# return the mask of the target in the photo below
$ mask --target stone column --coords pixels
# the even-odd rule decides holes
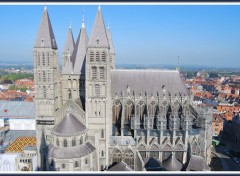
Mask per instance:
[[[188,139],[187,141],[188,137],[188,120],[186,120],[185,123],[185,131],[184,140],[184,144],[188,151]],[[183,153],[183,164],[187,162],[187,151]]]
[[[121,121],[121,136],[124,136],[124,125],[125,111],[125,101],[123,100],[122,114]]]

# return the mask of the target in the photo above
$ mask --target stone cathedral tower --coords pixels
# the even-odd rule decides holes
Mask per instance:
[[[72,98],[72,94],[73,90],[71,82],[71,76],[73,73],[73,64],[71,60],[71,56],[74,48],[75,46],[75,44],[72,32],[71,26],[70,25],[66,41],[63,52],[62,56],[63,60],[62,65],[63,63],[62,70],[62,96],[63,104],[68,100]]]
[[[89,139],[96,147],[99,159],[99,169],[102,169],[109,165],[108,152],[108,147],[109,141],[111,134],[112,129],[111,100],[111,86],[110,71],[112,68],[112,60],[110,60],[110,48],[104,23],[100,6],[99,6],[90,38],[88,45],[86,57],[86,118],[89,131]]]
[[[81,28],[76,44],[74,44],[74,41],[72,33],[71,27],[70,27],[65,46],[63,54],[62,86],[63,104],[68,100],[71,99],[73,100],[79,98],[79,97],[83,100],[85,100],[85,71],[86,55],[86,51],[88,42],[88,38],[83,18]]]
[[[42,156],[38,158],[38,166],[40,170],[44,170],[44,155],[40,155],[43,151],[44,147],[51,142],[51,130],[54,125],[54,116],[56,111],[60,108],[62,103],[61,99],[60,86],[60,78],[58,60],[58,49],[52,28],[49,16],[45,6],[44,10],[37,36],[34,46],[34,70],[35,92],[36,111],[37,139],[37,146],[38,156]]]

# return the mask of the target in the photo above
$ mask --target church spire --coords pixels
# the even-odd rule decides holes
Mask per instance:
[[[58,49],[56,41],[54,35],[50,19],[48,13],[47,8],[45,5],[40,25],[38,30],[37,37],[35,41],[34,48],[47,48]]]
[[[115,53],[112,40],[110,29],[109,23],[108,21],[107,31],[106,29],[108,41],[110,50],[109,50],[111,54],[115,54]]]
[[[76,74],[85,74],[85,66],[86,58],[85,60],[87,46],[88,44],[88,38],[86,29],[84,23],[84,19],[83,17],[82,23],[82,27],[81,27],[79,35],[75,46],[72,54],[71,61],[73,64],[73,73]]]
[[[64,53],[70,53],[70,56],[72,54],[75,44],[72,32],[71,23],[71,19],[70,21],[69,28],[67,37],[63,52]]]
[[[107,37],[106,31],[102,14],[100,6],[99,5],[96,17],[94,23],[88,47],[109,47]]]

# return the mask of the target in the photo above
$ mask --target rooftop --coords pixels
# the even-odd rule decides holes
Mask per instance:
[[[0,118],[35,118],[35,102],[31,102],[17,101],[8,101],[0,100]]]
[[[5,151],[5,152],[10,153],[16,153],[23,152],[24,147],[27,146],[36,146],[37,143],[36,138],[37,137],[19,137],[9,146],[8,146],[6,150]]]
[[[145,95],[146,92],[148,96],[157,94],[161,95],[165,94],[166,95],[170,94],[174,95],[174,94],[178,95],[180,94],[188,96],[188,92],[182,80],[178,71],[174,70],[168,70],[146,69],[114,69],[116,70],[111,70],[112,90],[112,96],[115,96],[117,94],[127,94],[144,95]]]

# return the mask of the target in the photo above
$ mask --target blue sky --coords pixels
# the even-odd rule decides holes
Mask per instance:
[[[116,64],[163,64],[168,64],[177,65],[177,57],[180,56],[180,64],[217,66],[240,67],[240,6],[220,5],[141,5],[103,5],[101,6],[106,26],[109,18],[110,26],[116,54]],[[0,30],[1,37],[0,42],[0,60],[25,60],[32,61],[33,46],[40,22],[44,6],[40,5],[0,5],[0,21],[1,25]],[[48,5],[48,9],[59,50],[59,58],[61,63],[62,51],[68,30],[70,18],[71,18],[74,37],[76,41],[80,29],[82,16],[83,5]],[[89,37],[90,36],[98,5],[84,5],[85,17],[85,23]]]

